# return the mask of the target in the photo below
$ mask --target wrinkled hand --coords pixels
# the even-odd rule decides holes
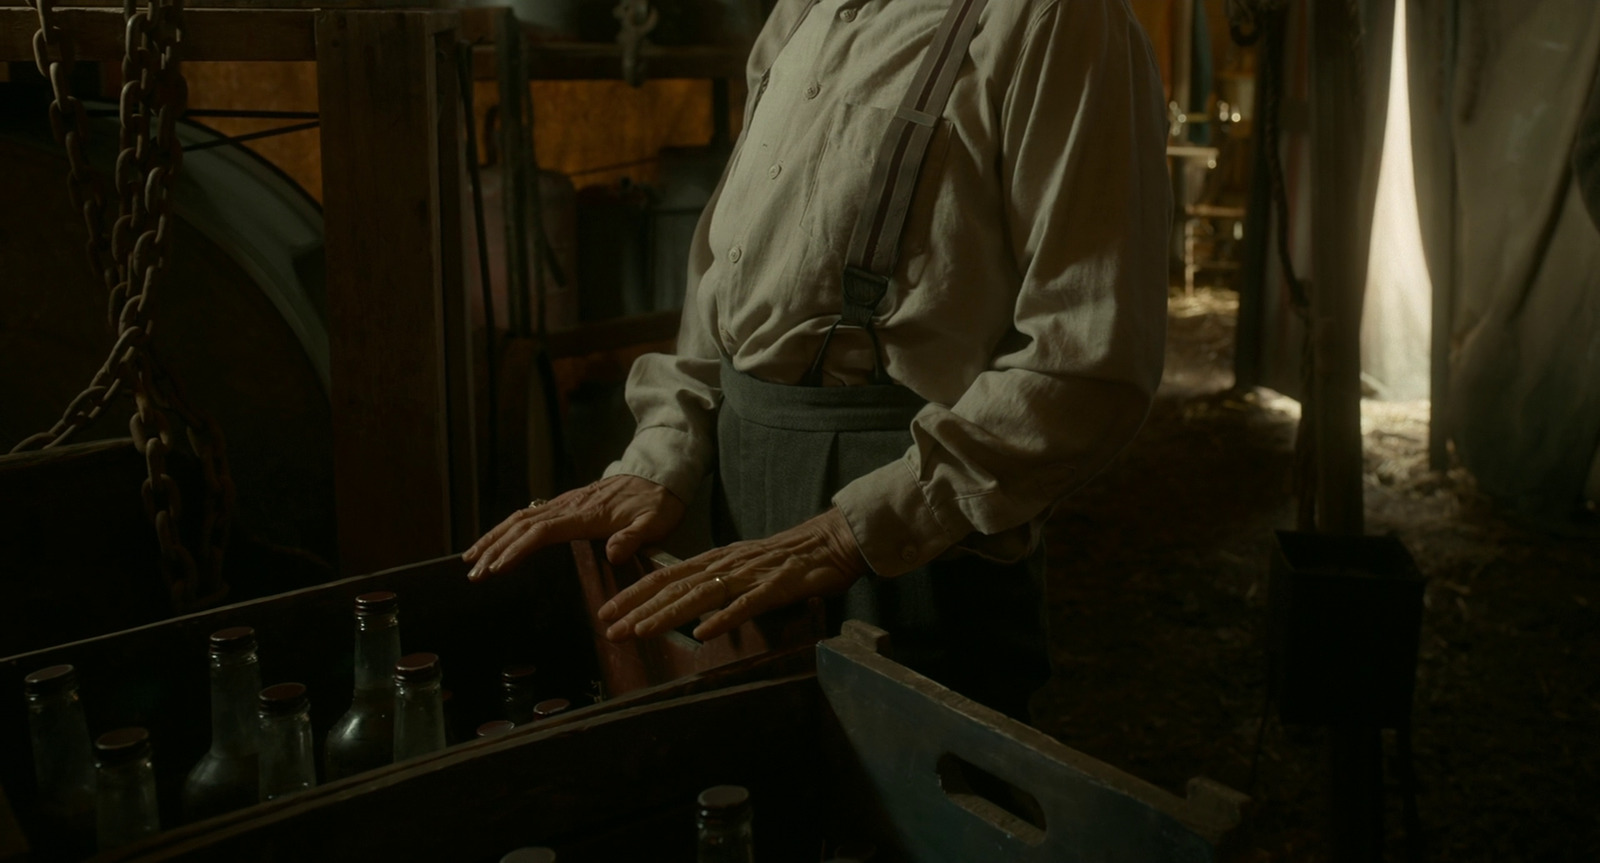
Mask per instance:
[[[716,611],[693,631],[696,638],[705,641],[722,635],[759,614],[815,596],[840,593],[870,570],[843,515],[834,508],[823,514],[766,539],[740,542],[711,550],[686,561],[649,574],[602,606],[598,613],[601,620],[611,624],[605,636],[613,641],[658,636],[706,613]]]
[[[548,546],[580,540],[608,538],[605,554],[614,565],[632,558],[644,544],[661,541],[679,525],[687,508],[684,502],[661,485],[633,476],[617,475],[565,493],[541,505],[517,511],[483,537],[462,555],[463,561],[476,564],[467,576],[474,581],[514,568],[535,551]]]

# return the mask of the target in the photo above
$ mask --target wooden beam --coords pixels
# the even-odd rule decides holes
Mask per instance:
[[[621,80],[621,48],[614,43],[533,43],[526,52],[530,80]],[[717,78],[743,79],[748,51],[740,48],[713,46],[684,46],[680,47],[647,45],[641,51],[648,77],[654,79],[694,79]],[[496,72],[493,48],[480,45],[474,55],[474,77],[479,80],[495,80]]]
[[[187,61],[305,61],[317,59],[312,10],[272,9],[251,10],[231,8],[227,9],[186,9],[183,17],[185,30],[181,58]],[[74,37],[80,60],[120,60],[124,54],[124,23],[119,1],[118,8],[67,8],[56,11],[56,19],[62,28]],[[32,39],[38,28],[38,17],[30,7],[8,5],[0,8],[0,61],[32,61]]]
[[[1365,153],[1366,104],[1361,81],[1359,46],[1360,24],[1345,3],[1319,0],[1311,3],[1312,211],[1312,313],[1314,414],[1311,419],[1316,441],[1317,525],[1321,532],[1354,535],[1363,533],[1363,470],[1360,419],[1360,322],[1367,256],[1361,225],[1371,214],[1361,210]]]
[[[1364,532],[1362,437],[1360,423],[1360,325],[1368,252],[1363,223],[1371,217],[1370,207],[1364,210],[1367,110],[1363,88],[1361,25],[1349,3],[1315,0],[1309,4],[1311,59],[1313,276],[1312,280],[1313,402],[1311,425],[1314,438],[1317,531],[1356,537]],[[1384,846],[1382,739],[1379,728],[1339,723],[1328,731],[1328,781],[1334,861],[1341,863],[1382,859]]]
[[[440,203],[440,239],[446,382],[448,406],[453,548],[462,550],[479,537],[478,484],[472,317],[467,290],[465,244],[462,220],[462,194],[466,155],[458,61],[457,30],[435,33],[436,76],[436,138],[438,142],[438,199]]]
[[[253,12],[288,10],[314,11],[319,10],[380,10],[427,9],[437,5],[431,0],[184,0],[185,10],[223,10]],[[64,6],[99,8],[113,8],[120,14],[124,0],[69,0]],[[6,0],[20,6],[20,0]]]
[[[1411,2],[1407,3],[1409,45],[1413,83],[1412,96],[1413,115],[1426,119],[1414,125],[1414,146],[1428,158],[1415,160],[1420,199],[1428,200],[1433,209],[1422,221],[1433,292],[1431,316],[1429,469],[1443,472],[1450,468],[1448,416],[1451,410],[1451,361],[1456,289],[1457,236],[1455,215],[1458,201],[1453,115],[1460,11],[1454,2]],[[1417,65],[1425,58],[1433,62],[1419,71]],[[1419,92],[1428,94],[1432,98],[1418,99]],[[1426,187],[1430,193],[1423,199],[1421,190]]]
[[[442,243],[459,243],[459,237],[446,234],[450,217],[442,198],[454,181],[441,182],[442,163],[458,165],[455,147],[441,148],[439,139],[440,95],[437,33],[453,32],[458,17],[453,12],[323,11],[315,12],[322,150],[337,520],[343,573],[370,571],[451,553],[453,528],[445,299],[461,276],[459,265],[450,270]]]

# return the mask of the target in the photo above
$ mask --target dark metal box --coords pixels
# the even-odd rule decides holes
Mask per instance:
[[[1333,536],[1278,531],[1269,576],[1271,678],[1283,722],[1294,724],[1349,725],[1396,728],[1408,722],[1414,686],[1424,580],[1406,548],[1392,536]]]

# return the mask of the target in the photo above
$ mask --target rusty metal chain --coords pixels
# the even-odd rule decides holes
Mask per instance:
[[[53,135],[66,149],[69,162],[69,193],[74,207],[82,216],[87,234],[86,251],[91,268],[104,287],[110,289],[116,281],[116,267],[105,231],[105,201],[103,176],[89,163],[86,152],[88,116],[83,104],[71,94],[71,81],[76,65],[76,50],[71,35],[52,23],[53,0],[31,0],[39,19],[39,28],[33,38],[33,54],[38,71],[51,83],[53,99],[49,110]]]
[[[70,37],[52,21],[52,0],[31,0],[41,23],[34,40],[35,60],[50,77],[57,96],[51,110],[53,131],[70,155],[74,205],[81,205],[90,234],[89,256],[108,283],[108,321],[118,340],[87,388],[70,404],[56,425],[21,442],[12,451],[58,446],[95,417],[125,387],[136,396],[129,432],[146,461],[147,476],[140,493],[161,547],[162,571],[176,611],[217,603],[228,591],[220,571],[235,502],[223,434],[212,418],[194,408],[176,379],[150,349],[150,304],[154,289],[169,269],[173,196],[184,153],[175,128],[187,104],[187,86],[179,67],[178,47],[182,39],[182,0],[150,0],[144,9],[124,0],[125,34],[122,89],[119,102],[120,146],[113,182],[119,213],[107,238],[103,230],[105,198],[103,181],[83,156],[87,115],[69,90],[73,52]],[[184,507],[178,485],[167,470],[167,456],[175,446],[168,411],[177,414],[201,466],[206,492],[199,529],[192,532],[199,561],[182,536]]]

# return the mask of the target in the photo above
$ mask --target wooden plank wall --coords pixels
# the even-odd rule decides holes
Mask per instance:
[[[454,32],[454,13],[324,11],[316,14],[322,145],[337,513],[342,572],[371,571],[461,550],[471,541],[461,527],[471,519],[451,510],[452,491],[475,476],[452,480],[449,348],[459,341],[449,336],[446,304],[461,301],[459,194],[460,154],[449,122],[450,142],[440,142],[440,116],[454,116],[455,99],[440,100],[441,75],[453,82],[454,63],[438,61],[438,36]],[[475,502],[475,491],[462,502]]]

